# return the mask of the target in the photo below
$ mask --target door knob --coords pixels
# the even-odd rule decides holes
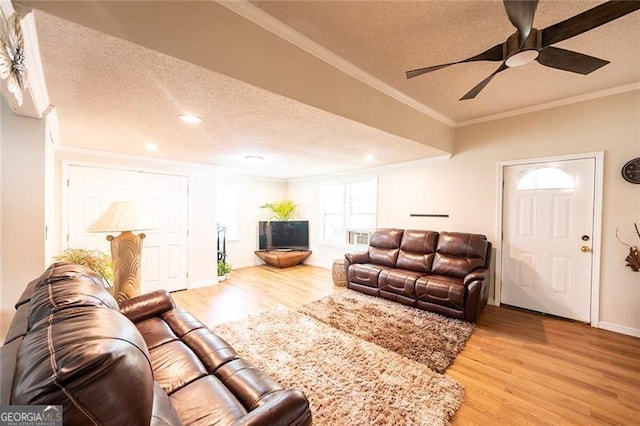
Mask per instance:
[[[592,249],[588,246],[585,245],[581,246],[580,250],[585,253],[592,251],[590,250]]]

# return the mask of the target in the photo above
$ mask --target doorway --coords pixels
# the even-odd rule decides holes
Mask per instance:
[[[601,155],[587,155],[570,158],[542,159],[501,165],[502,189],[500,287],[497,298],[500,303],[589,323],[597,324],[600,222]]]

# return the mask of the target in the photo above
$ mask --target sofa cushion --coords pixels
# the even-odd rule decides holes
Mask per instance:
[[[438,237],[438,233],[433,231],[415,230],[406,230],[403,234],[400,246],[399,254],[396,263],[396,267],[426,273],[430,273],[436,249],[436,245]]]
[[[101,284],[96,284],[93,280],[82,277],[70,277],[64,280],[53,281],[49,280],[44,281],[38,284],[30,302],[30,310],[28,320],[28,327],[30,328],[37,322],[45,318],[52,312],[71,307],[79,307],[100,306],[120,312],[117,303],[108,291]],[[46,286],[55,286],[55,291],[47,291]]]
[[[421,301],[462,311],[465,305],[465,287],[462,283],[462,280],[454,277],[436,275],[422,276],[416,280],[415,286],[416,298],[419,304]]]
[[[383,267],[377,265],[367,264],[353,264],[349,266],[348,273],[348,281],[354,283],[378,289],[378,278],[380,273],[383,269]]]
[[[211,375],[207,375],[189,384],[170,395],[170,399],[184,425],[232,425],[248,413],[242,405],[217,377]]]
[[[35,404],[40,405],[63,404],[64,425],[99,424],[150,424],[153,396],[153,375],[145,344],[136,327],[119,312],[103,306],[80,306],[52,310],[48,316],[34,325],[24,338],[18,352],[11,403],[19,405]]]
[[[386,266],[394,267],[398,256],[401,239],[404,231],[400,229],[381,229],[374,232],[370,240],[369,251],[369,262],[375,264]]]
[[[381,272],[379,277],[378,284],[381,291],[391,292],[391,293],[411,298],[415,298],[415,284],[417,279],[424,274],[415,271],[393,268],[395,269],[386,269]]]
[[[461,278],[476,269],[484,267],[486,263],[488,243],[485,235],[464,233],[443,232],[439,235],[435,256],[433,261],[432,272],[435,274]]]
[[[152,417],[150,426],[165,426],[182,425],[177,413],[174,408],[168,396],[157,383],[154,383],[154,394],[152,410]]]
[[[150,354],[151,362],[156,382],[161,386],[166,393],[170,395],[191,382],[207,375],[208,373],[196,354],[192,351],[181,340],[174,340],[157,347],[149,350]]]

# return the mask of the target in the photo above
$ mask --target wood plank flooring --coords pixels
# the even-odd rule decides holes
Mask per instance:
[[[483,313],[467,345],[446,373],[465,386],[465,401],[453,420],[453,425],[635,425],[640,424],[640,339],[607,331],[570,321],[509,308],[488,306]],[[280,305],[294,308],[344,289],[332,286],[331,270],[305,265],[284,269],[263,266],[240,269],[233,272],[230,279],[215,286],[173,293],[176,304],[188,310],[208,326],[230,321]]]

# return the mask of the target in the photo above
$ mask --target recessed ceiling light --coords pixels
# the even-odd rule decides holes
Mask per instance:
[[[369,154],[365,156],[365,160],[368,161],[373,161],[375,160],[375,156],[371,154]]]
[[[259,155],[246,155],[244,158],[249,161],[259,162],[264,160],[264,157],[263,157]]]
[[[144,147],[146,150],[154,152],[154,151],[158,151],[159,148],[158,145],[149,143],[147,144],[145,144]]]
[[[193,124],[197,124],[202,122],[203,121],[200,117],[190,114],[181,114],[179,117],[181,120],[187,123]]]

